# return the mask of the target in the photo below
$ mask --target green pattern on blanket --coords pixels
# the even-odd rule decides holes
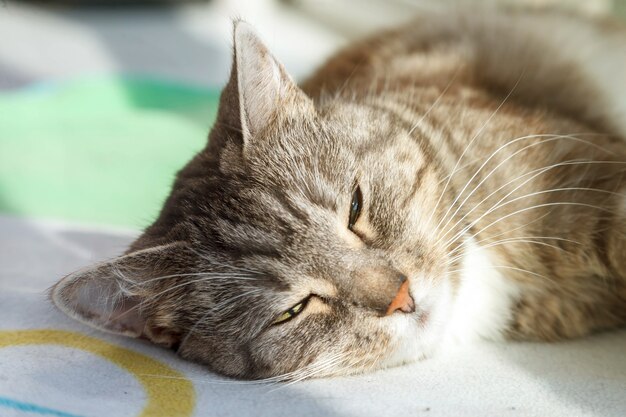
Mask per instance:
[[[209,128],[215,117],[219,94],[217,90],[201,89],[157,80],[135,77],[104,77],[77,80],[43,87],[22,89],[16,92],[0,94],[0,212],[84,221],[94,223],[135,227],[146,226],[154,219],[170,187],[176,171],[204,145]]]

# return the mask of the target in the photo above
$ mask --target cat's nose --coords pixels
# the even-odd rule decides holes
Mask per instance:
[[[398,291],[396,295],[387,308],[386,315],[390,315],[396,311],[401,311],[405,313],[413,313],[415,310],[415,304],[412,298],[409,293],[409,280],[405,279]]]

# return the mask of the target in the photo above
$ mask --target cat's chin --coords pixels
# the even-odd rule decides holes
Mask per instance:
[[[394,367],[423,360],[429,358],[435,353],[439,338],[426,322],[426,327],[418,323],[422,320],[407,317],[403,317],[401,321],[393,325],[394,338],[396,341],[393,346],[392,351],[388,356],[380,361],[379,368],[387,368]]]
[[[434,317],[432,311],[417,311],[414,313],[394,317],[390,327],[394,341],[392,350],[386,358],[381,360],[380,367],[382,368],[393,367],[423,360],[428,358],[434,355],[442,339],[442,332],[437,329],[437,323],[431,319]]]

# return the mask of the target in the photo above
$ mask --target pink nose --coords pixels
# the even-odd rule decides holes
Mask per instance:
[[[402,284],[399,289],[397,294],[388,307],[385,315],[389,315],[399,310],[405,313],[411,313],[415,311],[415,304],[412,298],[409,293],[409,281],[407,278]]]

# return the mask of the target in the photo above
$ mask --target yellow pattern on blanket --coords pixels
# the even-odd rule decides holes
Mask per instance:
[[[86,351],[106,359],[133,375],[141,384],[146,392],[148,400],[139,417],[165,417],[174,416],[187,417],[193,414],[195,402],[195,391],[191,382],[180,373],[154,359],[139,353],[78,333],[66,331],[42,329],[44,330],[22,330],[0,331],[0,348],[11,346],[28,345],[59,345]]]

